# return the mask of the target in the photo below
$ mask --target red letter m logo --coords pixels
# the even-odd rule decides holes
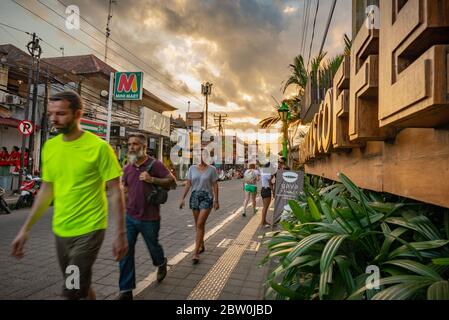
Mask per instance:
[[[137,90],[137,80],[135,74],[133,74],[129,75],[129,77],[125,74],[121,74],[119,81],[117,90],[120,92],[124,92],[122,91],[129,92],[132,90],[134,92],[138,91]]]

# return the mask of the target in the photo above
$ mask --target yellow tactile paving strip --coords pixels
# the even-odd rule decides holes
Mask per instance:
[[[260,224],[260,217],[259,214],[252,216],[252,218],[240,233],[233,243],[212,267],[193,290],[188,297],[187,300],[217,300],[226,284],[230,276],[252,239]]]

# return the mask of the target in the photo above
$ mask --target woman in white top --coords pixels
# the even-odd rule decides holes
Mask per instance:
[[[273,175],[271,171],[271,163],[267,163],[262,170],[261,177],[262,187],[261,192],[261,196],[263,201],[262,218],[261,225],[265,227],[269,227],[270,225],[266,220],[268,209],[271,203],[273,190],[273,185],[272,181]]]
[[[256,206],[257,187],[257,183],[260,177],[260,172],[256,168],[255,164],[250,164],[248,169],[244,172],[244,180],[243,187],[245,194],[244,206],[244,210],[242,216],[246,218],[246,209],[250,198],[252,199],[253,211],[255,215],[257,213]]]

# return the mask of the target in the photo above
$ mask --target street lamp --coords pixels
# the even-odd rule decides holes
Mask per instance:
[[[288,106],[284,101],[281,106],[278,110],[279,115],[281,120],[283,124],[283,156],[286,160],[288,156],[288,148],[287,150],[288,142],[288,134],[287,130],[288,128],[287,123],[288,125],[289,115],[290,111]]]

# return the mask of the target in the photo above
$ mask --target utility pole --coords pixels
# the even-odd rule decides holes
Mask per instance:
[[[201,91],[202,95],[206,96],[205,97],[206,106],[205,121],[205,130],[209,129],[208,128],[208,97],[211,95],[212,89],[213,84],[208,82],[204,83],[206,84],[202,84]]]
[[[189,100],[188,102],[188,108],[187,113],[191,112],[190,111],[190,106],[191,102]]]
[[[39,39],[35,32],[32,35],[32,40],[27,44],[27,48],[30,55],[31,56],[27,88],[27,100],[25,110],[25,120],[29,120],[30,110],[30,101],[31,89],[33,78],[33,72],[34,70],[36,57],[40,58],[42,50],[39,44]],[[23,180],[24,166],[24,156],[26,144],[26,136],[22,134],[22,140],[20,160],[19,181],[19,187],[18,185],[19,191]],[[33,87],[33,108],[34,106],[34,94],[37,90],[35,84]],[[33,138],[33,135],[30,136],[30,142]]]
[[[115,0],[109,0],[109,5],[107,22],[106,31],[105,51],[104,61],[107,62],[108,46],[109,39],[110,35],[110,23],[113,15],[112,8],[113,10],[112,4],[116,4],[118,2]]]
[[[44,101],[44,108],[42,116],[41,127],[41,141],[40,145],[42,149],[44,144],[47,139],[48,125],[47,113],[48,105],[48,100],[49,94],[48,90],[49,84],[49,70],[48,65],[47,63],[46,74],[45,94]],[[40,155],[39,160],[39,171],[41,171],[42,158]]]
[[[31,121],[35,127],[36,128],[36,122],[37,104],[38,96],[37,98],[40,72],[40,55],[36,57],[36,70],[34,83],[33,90],[33,95],[32,108]],[[34,142],[35,134],[36,130],[37,129],[35,129],[30,136],[29,145],[29,155],[27,156],[34,155]],[[33,166],[34,158],[35,157],[31,156],[32,161],[28,161],[28,168],[27,168],[29,173],[32,174],[32,170]],[[24,150],[22,150],[22,153],[24,153]]]
[[[218,115],[214,114],[214,120],[216,125],[218,125],[220,135],[224,136],[224,129],[223,122],[224,124],[227,120],[228,115],[227,114],[225,115],[220,114]]]

